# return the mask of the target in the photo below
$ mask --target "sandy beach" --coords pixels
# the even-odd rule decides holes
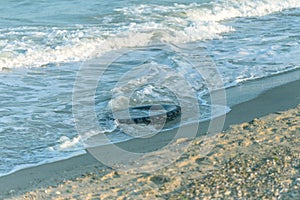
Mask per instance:
[[[205,123],[200,126],[198,137],[192,141],[186,152],[175,162],[166,167],[150,173],[134,173],[118,171],[103,165],[89,154],[75,157],[70,159],[23,170],[0,178],[0,199],[300,199],[300,112],[300,96],[299,92],[300,82],[299,80],[268,90],[252,100],[235,105],[227,116],[223,132],[209,137],[201,137],[201,127],[205,127]],[[153,148],[153,144],[159,145],[159,142],[146,145],[133,140],[120,145],[137,148]],[[202,148],[208,146],[213,147],[207,155],[203,154]],[[183,138],[176,141],[175,145],[180,145],[189,142]],[[162,143],[169,136],[166,134],[158,139]]]
[[[0,200],[53,200],[142,199],[191,199],[300,199],[300,23],[300,0],[144,0],[137,1],[61,0],[11,0],[0,1]]]

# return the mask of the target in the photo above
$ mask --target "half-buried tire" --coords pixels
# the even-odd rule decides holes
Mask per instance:
[[[165,120],[165,122],[168,122],[174,120],[180,116],[181,116],[181,107],[177,105],[164,104],[162,105],[146,105],[134,107],[130,107],[128,110],[118,111],[114,113],[114,119],[120,124],[144,124],[148,125],[148,124],[157,122],[161,120]]]

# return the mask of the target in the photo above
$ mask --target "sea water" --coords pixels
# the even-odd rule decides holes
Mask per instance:
[[[107,134],[111,142],[118,142],[134,138],[118,128],[112,116],[111,109],[123,109],[122,105],[128,101],[125,94],[131,92],[132,105],[159,103],[176,104],[178,100],[166,86],[181,88],[182,99],[187,102],[193,98],[186,90],[193,90],[201,109],[200,115],[193,119],[187,118],[185,123],[209,119],[229,110],[225,105],[208,105],[205,96],[212,90],[234,86],[246,81],[271,76],[299,68],[300,55],[300,0],[204,0],[194,1],[172,0],[156,1],[114,0],[108,1],[100,0],[70,1],[54,0],[50,1],[42,0],[12,0],[0,2],[0,162],[0,175],[11,173],[19,169],[66,158],[85,153],[85,146],[77,131],[73,114],[73,92],[78,72],[86,63],[96,58],[103,62],[103,56],[117,51],[121,52],[116,60],[104,60],[107,68],[101,78],[95,94],[95,112],[103,134]],[[209,77],[197,72],[197,68],[208,66],[213,68],[220,77],[221,84],[208,86]],[[223,108],[220,113],[210,114],[213,106]],[[177,80],[183,77],[192,87]],[[89,132],[86,136],[93,136],[98,133]],[[173,123],[168,129],[176,127]],[[207,63],[202,63],[207,58]]]

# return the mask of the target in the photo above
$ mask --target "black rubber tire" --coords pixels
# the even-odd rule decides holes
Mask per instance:
[[[173,120],[180,116],[181,116],[181,107],[177,105],[165,104],[161,105],[146,105],[134,107],[129,108],[129,110],[130,118],[115,118],[115,119],[118,123],[125,124],[146,124],[150,124],[152,119],[158,120],[163,119],[165,119],[167,123],[168,122]],[[152,110],[156,108],[159,109],[163,108],[165,111],[165,113],[154,115],[149,115],[135,117],[132,113],[136,112],[137,111],[147,111],[149,114],[150,109]]]

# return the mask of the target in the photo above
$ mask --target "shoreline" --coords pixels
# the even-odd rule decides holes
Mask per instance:
[[[252,100],[252,99],[257,98],[262,94],[267,91],[275,87],[279,87],[281,86],[298,80],[298,77],[300,77],[300,69],[294,69],[290,71],[272,75],[268,77],[264,77],[252,80],[247,81],[237,85],[225,88],[227,97],[230,96],[230,99],[227,99],[227,105],[231,107],[232,106],[236,106],[239,104],[245,103]],[[44,165],[71,159],[71,158],[87,154],[88,152],[83,153],[74,153],[78,155],[69,156],[65,158],[57,159],[51,159],[47,161],[36,164],[23,165],[26,167],[21,167],[6,174],[0,175],[0,178],[6,176],[13,174],[17,172],[28,168],[32,168]],[[207,120],[198,122],[201,124],[206,124]],[[120,143],[129,142],[126,140]],[[218,92],[219,91],[214,91],[211,93]],[[208,101],[210,100],[207,98],[205,99]],[[81,151],[86,151],[85,149]],[[250,95],[249,93],[250,90]]]
[[[11,198],[29,191],[50,186],[57,186],[65,180],[73,179],[87,173],[92,173],[101,170],[108,169],[88,153],[83,155],[77,156],[69,159],[25,169],[16,172],[6,176],[0,177],[0,199],[5,198]],[[263,89],[264,92],[253,99],[233,106],[231,111],[226,116],[225,124],[223,129],[227,130],[230,125],[248,122],[256,118],[264,116],[268,114],[293,108],[297,106],[300,102],[300,93],[298,92],[300,85],[300,80],[291,82],[267,90]],[[119,146],[129,150],[138,151],[138,149],[142,147],[150,150],[166,144],[173,135],[171,134],[164,134],[164,136],[160,135],[144,142],[140,142],[136,139],[119,144]],[[207,129],[208,123],[203,122],[199,128],[197,136],[202,136],[203,130]],[[157,144],[154,147],[153,144]]]

